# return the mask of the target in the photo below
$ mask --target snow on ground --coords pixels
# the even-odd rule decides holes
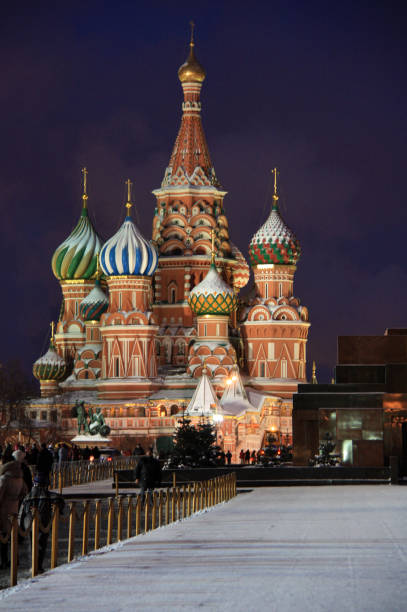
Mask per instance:
[[[241,494],[235,499],[208,512],[133,539],[108,552],[98,553],[40,577],[2,595],[0,609],[16,612],[37,611],[113,612],[137,610],[161,611],[196,610],[296,612],[345,611],[393,612],[407,610],[407,486],[356,486],[285,487],[263,488]]]

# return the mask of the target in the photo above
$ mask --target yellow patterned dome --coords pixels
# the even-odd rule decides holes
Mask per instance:
[[[219,275],[213,262],[206,276],[201,283],[194,287],[190,293],[189,300],[189,304],[193,312],[197,315],[228,315],[237,308],[237,298],[233,291],[225,281]]]

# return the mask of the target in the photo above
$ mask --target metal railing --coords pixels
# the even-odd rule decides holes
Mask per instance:
[[[70,486],[79,485],[106,479],[113,477],[114,471],[120,469],[133,469],[136,465],[139,457],[133,456],[114,458],[110,460],[89,462],[91,461],[65,462],[61,466],[55,465],[50,474],[50,488],[62,492],[63,488]]]
[[[236,496],[236,473],[230,473],[209,480],[157,491],[149,494],[120,495],[116,498],[110,497],[104,500],[100,499],[69,503],[67,515],[62,515],[57,504],[53,505],[52,518],[48,525],[42,525],[37,508],[34,511],[31,527],[25,531],[19,527],[16,515],[11,516],[9,532],[4,536],[0,536],[0,542],[4,544],[10,542],[10,567],[9,586],[16,586],[18,576],[18,541],[29,536],[31,541],[31,551],[30,576],[35,577],[39,572],[38,558],[40,533],[51,534],[51,545],[49,563],[51,570],[64,562],[71,562],[77,555],[86,555],[91,549],[97,550],[103,546],[118,542],[185,518],[212,506],[228,501]]]

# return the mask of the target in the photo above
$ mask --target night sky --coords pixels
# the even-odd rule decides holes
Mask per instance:
[[[308,360],[316,359],[320,381],[329,381],[336,358],[336,337],[341,334],[382,334],[385,328],[407,326],[407,278],[405,253],[407,218],[405,150],[406,146],[406,5],[402,2],[273,2],[116,2],[17,2],[3,6],[0,33],[1,84],[0,88],[1,136],[0,183],[2,284],[0,361],[18,356],[27,369],[47,348],[50,321],[58,317],[62,293],[49,265],[54,251],[76,225],[81,209],[81,167],[87,165],[90,215],[102,239],[112,236],[124,219],[125,179],[133,179],[137,219],[144,234],[150,238],[155,199],[150,192],[160,185],[180,123],[182,93],[176,72],[187,56],[190,18],[196,22],[196,55],[208,73],[202,92],[204,126],[217,176],[228,194],[224,202],[232,239],[245,254],[252,235],[266,219],[271,203],[271,167],[280,169],[280,200],[283,217],[301,241],[303,252],[297,269],[294,292],[309,309],[311,322]]]

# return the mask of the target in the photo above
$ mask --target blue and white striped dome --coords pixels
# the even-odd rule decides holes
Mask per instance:
[[[152,243],[146,240],[141,234],[129,215],[127,216],[123,224],[117,233],[104,244],[100,253],[100,265],[105,275],[110,276],[126,275],[143,276],[152,276],[158,264],[158,255],[156,250]]]

